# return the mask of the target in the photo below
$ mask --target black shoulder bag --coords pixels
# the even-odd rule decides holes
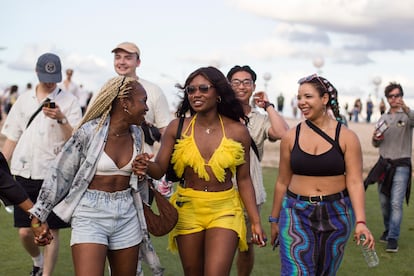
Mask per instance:
[[[169,181],[176,182],[181,180],[182,178],[181,176],[181,178],[177,176],[174,170],[173,165],[171,162],[171,156],[169,162],[169,164],[166,173],[166,180]],[[178,139],[180,139],[183,125],[184,119],[184,117],[180,117],[176,135],[175,144],[176,144]]]

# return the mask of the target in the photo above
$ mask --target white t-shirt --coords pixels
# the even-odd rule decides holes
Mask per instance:
[[[146,91],[148,99],[147,103],[149,110],[146,114],[145,118],[147,122],[148,122],[154,125],[158,128],[164,128],[169,124],[171,120],[171,116],[169,107],[167,99],[161,88],[153,83],[140,78],[139,77],[139,81]]]
[[[49,167],[49,162],[53,160],[60,151],[66,140],[60,126],[57,121],[46,116],[41,110],[33,120],[26,130],[26,126],[30,118],[40,105],[35,91],[31,91],[18,98],[7,117],[1,132],[4,135],[10,140],[17,141],[11,160],[11,170],[12,174],[27,178],[38,179],[36,180],[44,179],[45,174]],[[57,88],[47,97],[57,104],[71,126],[76,126],[79,122],[82,116],[80,106],[75,96]]]

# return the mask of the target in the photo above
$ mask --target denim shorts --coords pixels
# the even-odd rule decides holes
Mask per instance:
[[[137,245],[142,241],[143,235],[138,219],[136,210],[131,192],[131,189],[112,193],[88,189],[81,199],[73,214],[71,223],[72,227],[71,241],[71,245],[82,243],[94,243],[106,245],[111,250],[115,250],[127,248]]]

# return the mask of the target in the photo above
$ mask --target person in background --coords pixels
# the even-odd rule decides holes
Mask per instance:
[[[373,109],[374,107],[371,97],[371,95],[369,95],[366,103],[366,112],[367,116],[366,118],[366,122],[369,123],[371,122],[371,117],[373,113]]]
[[[380,114],[382,115],[384,114],[386,110],[386,106],[383,98],[382,97],[379,105]]]
[[[247,250],[246,230],[242,204],[247,210],[251,224],[252,241],[260,246],[266,246],[266,237],[262,228],[255,198],[255,194],[250,175],[250,146],[251,138],[244,123],[248,121],[241,105],[225,76],[215,67],[202,67],[191,73],[186,80],[184,86],[178,86],[186,92],[176,114],[177,118],[170,123],[163,134],[160,148],[154,162],[150,162],[151,154],[139,155],[134,165],[135,171],[138,175],[145,174],[157,179],[164,175],[171,160],[178,177],[184,177],[170,201],[177,209],[179,216],[177,224],[169,235],[169,249],[174,251],[178,250],[185,275],[229,275],[236,249]],[[192,116],[184,118],[182,135],[176,144],[176,135],[180,119],[188,113]],[[238,193],[232,181],[234,175],[236,176]]]
[[[67,222],[71,222],[71,245],[74,268],[76,276],[104,275],[106,258],[108,259],[112,275],[120,275],[131,276],[136,275],[140,242],[147,237],[147,233],[141,198],[137,187],[143,183],[132,171],[132,164],[138,152],[142,151],[143,135],[140,126],[148,109],[146,102],[146,92],[136,79],[122,76],[118,76],[107,81],[69,140],[51,165],[41,188],[37,202],[29,212],[33,215],[32,224],[40,224],[39,230],[48,229],[43,223],[53,209],[60,218]]]
[[[81,110],[77,100],[74,96],[58,88],[57,84],[62,80],[60,57],[52,53],[45,53],[38,58],[36,65],[36,72],[39,82],[34,91],[19,97],[11,109],[4,124],[1,132],[6,138],[2,151],[7,161],[11,161],[11,171],[15,178],[24,188],[32,201],[36,202],[39,191],[49,167],[50,162],[53,161],[73,131],[72,126],[78,123],[81,118]],[[43,255],[36,243],[35,245],[33,234],[30,228],[31,221],[27,213],[16,207],[14,213],[14,226],[19,228],[19,236],[23,246],[32,258],[34,263],[31,275],[39,275],[48,276],[52,274],[57,260],[59,247],[59,229],[70,227],[61,220],[52,212],[47,221],[54,239],[44,248]]]
[[[362,109],[362,103],[360,98],[359,98],[355,100],[353,110],[352,109],[353,114],[353,118],[354,122],[359,122],[359,114],[361,113]]]
[[[80,97],[80,93],[78,84],[75,83],[72,79],[74,71],[75,70],[68,68],[70,69],[66,69],[66,78],[59,86],[62,90],[66,91],[74,95],[78,100],[79,102]]]
[[[242,66],[236,65],[228,71],[227,78],[236,94],[236,98],[242,103],[244,114],[248,117],[249,121],[247,125],[252,141],[256,145],[251,147],[250,154],[250,173],[256,197],[256,204],[259,211],[266,199],[266,193],[263,184],[262,172],[260,162],[263,158],[264,146],[264,142],[267,138],[271,142],[275,142],[283,136],[289,128],[287,124],[280,114],[275,109],[273,104],[269,102],[268,98],[265,92],[258,92],[253,96],[256,86],[255,82],[257,78],[256,74],[248,65]],[[245,211],[245,218],[247,230],[248,251],[238,251],[237,264],[238,275],[250,275],[253,269],[254,263],[254,250],[253,243],[248,239],[252,236],[251,229],[251,224]],[[263,108],[266,114],[262,114],[257,110],[253,109],[250,103],[252,96],[255,102],[255,106],[259,108]]]
[[[296,119],[297,117],[298,108],[297,105],[297,95],[294,95],[291,100],[291,105],[293,118]]]
[[[4,108],[6,114],[8,114],[10,111],[12,107],[15,103],[16,102],[19,95],[18,90],[18,86],[16,85],[12,85],[10,88],[8,95],[7,94]]]
[[[149,109],[145,117],[146,122],[157,127],[162,135],[165,128],[171,120],[168,103],[166,97],[160,87],[151,82],[138,77],[136,70],[141,64],[141,52],[137,45],[131,42],[123,42],[116,46],[112,51],[114,54],[114,68],[117,74],[121,76],[126,76],[134,78],[138,80],[147,92],[147,104]],[[138,269],[138,275],[143,275],[141,263],[142,259],[149,265],[154,276],[163,275],[164,268],[161,265],[157,255],[150,239],[146,239],[141,247],[141,251]],[[172,188],[172,183],[168,183],[165,179],[158,181],[150,180],[158,190],[161,190],[159,186],[166,184],[167,191],[163,193],[169,194]],[[144,200],[148,203],[150,203],[152,199],[150,192],[147,185],[142,192],[144,193]],[[149,152],[154,152],[153,147],[145,143],[146,151]]]
[[[82,84],[80,84],[79,87],[78,92],[79,90],[79,102],[81,106],[83,116],[85,114],[88,104],[88,99],[89,101],[90,95],[91,93],[89,92],[85,89],[84,88]]]
[[[384,93],[390,107],[387,113],[384,113],[379,119],[372,137],[372,143],[374,147],[379,148],[380,158],[368,175],[365,181],[366,185],[377,182],[379,197],[385,230],[380,237],[379,241],[386,244],[386,252],[393,253],[397,253],[399,248],[398,243],[403,213],[403,203],[405,197],[408,206],[411,185],[412,167],[411,159],[412,153],[412,140],[414,124],[414,111],[409,108],[405,103],[403,99],[404,94],[402,86],[395,82],[391,82],[386,87]]]
[[[28,82],[26,85],[26,87],[22,94],[29,92],[29,94],[32,90],[33,91],[32,83]]]
[[[362,177],[362,153],[360,143],[355,133],[340,123],[339,104],[336,96],[337,92],[333,85],[326,79],[315,74],[299,80],[298,99],[298,106],[306,120],[298,124],[296,128],[290,129],[281,141],[280,152],[279,174],[275,184],[273,205],[270,218],[271,226],[271,243],[276,246],[280,242],[281,275],[335,275],[341,263],[344,254],[345,246],[355,225],[354,239],[360,244],[360,237],[363,233],[366,237],[364,244],[372,248],[375,244],[374,239],[366,225],[365,206],[365,195]],[[331,118],[327,113],[327,109],[331,109],[336,116],[336,120]]]
[[[284,98],[283,93],[279,93],[281,94],[277,97],[277,110],[279,113],[283,113],[284,103]]]

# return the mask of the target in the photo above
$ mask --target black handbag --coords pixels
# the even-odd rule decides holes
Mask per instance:
[[[166,173],[166,181],[177,182],[183,179],[181,178],[177,176],[173,167],[173,165],[171,162],[171,156],[169,162],[169,164]],[[181,117],[179,121],[179,122],[176,135],[175,143],[177,143],[177,141],[181,136],[182,129],[184,120],[184,117]]]

